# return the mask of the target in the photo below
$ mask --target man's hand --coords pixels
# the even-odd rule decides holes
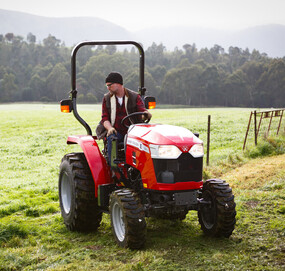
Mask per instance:
[[[109,122],[108,120],[103,123],[103,124],[105,128],[107,131],[107,136],[111,136],[110,135],[115,133],[116,135],[117,133],[117,132],[115,128],[111,125],[110,120]]]
[[[150,120],[152,116],[152,114],[148,111],[147,110],[143,112],[147,115],[142,115],[142,119],[143,121],[149,119]]]
[[[107,136],[111,136],[110,135],[115,133],[116,135],[117,133],[117,132],[115,128],[111,127],[112,128],[109,128],[107,132]]]

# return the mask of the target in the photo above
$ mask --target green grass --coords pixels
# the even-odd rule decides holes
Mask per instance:
[[[285,228],[284,224],[285,206],[285,173],[281,158],[285,161],[284,150],[284,137],[273,137],[254,148],[252,132],[248,139],[247,150],[244,155],[242,148],[248,120],[251,109],[230,108],[215,108],[205,109],[201,108],[157,109],[152,111],[154,123],[162,123],[182,126],[199,133],[202,140],[207,143],[207,118],[211,115],[211,135],[210,166],[206,167],[204,175],[211,177],[225,177],[233,188],[237,205],[237,225],[231,239],[217,239],[207,238],[203,235],[199,225],[196,212],[189,212],[185,221],[176,222],[147,219],[147,240],[145,249],[137,251],[119,248],[115,243],[112,234],[108,215],[104,215],[98,232],[86,234],[68,231],[64,225],[60,214],[57,183],[60,160],[66,152],[80,151],[79,146],[66,144],[67,135],[85,134],[84,128],[74,119],[73,114],[60,114],[58,105],[40,104],[9,104],[0,106],[0,161],[1,165],[0,178],[0,270],[282,270],[285,266]],[[85,105],[78,108],[79,112],[90,125],[94,132],[100,117],[101,105]],[[265,155],[269,155],[266,166],[261,165]],[[282,154],[276,158],[275,154]]]

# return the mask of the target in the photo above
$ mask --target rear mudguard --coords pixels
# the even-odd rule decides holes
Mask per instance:
[[[67,144],[79,144],[81,147],[83,151],[87,161],[92,174],[95,185],[95,196],[97,199],[98,195],[98,187],[99,185],[112,183],[111,175],[110,174],[110,170],[105,159],[100,151],[95,137],[88,135],[79,135],[77,136],[69,136],[67,140]]]

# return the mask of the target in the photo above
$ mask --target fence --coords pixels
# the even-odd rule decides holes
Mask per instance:
[[[272,126],[272,122],[273,118],[275,118],[279,117],[279,120],[277,124],[277,129],[276,134],[278,135],[281,125],[283,114],[285,110],[285,109],[277,109],[275,110],[264,111],[259,112],[255,111],[251,112],[245,137],[243,147],[243,151],[245,148],[247,139],[250,128],[252,117],[253,115],[254,119],[254,135],[255,145],[257,145],[258,134],[259,134],[263,119],[269,119],[267,128],[265,131],[265,137],[268,137],[270,130]],[[259,116],[259,121],[257,125],[257,119]]]

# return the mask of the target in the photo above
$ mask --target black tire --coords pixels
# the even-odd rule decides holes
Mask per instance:
[[[79,231],[84,232],[97,230],[102,219],[102,213],[99,208],[97,202],[97,198],[95,198],[95,187],[91,172],[85,157],[83,153],[71,153],[64,156],[61,161],[59,177],[59,196],[61,212],[64,222],[67,228],[72,231]]]
[[[217,237],[224,237],[228,238],[232,233],[235,227],[236,219],[235,220],[236,212],[235,207],[234,196],[230,187],[225,181],[221,180],[208,180],[204,182],[202,193],[202,198],[206,201],[211,202],[211,205],[202,205],[198,212],[199,222],[203,231],[207,235]]]
[[[143,247],[145,243],[146,237],[146,224],[144,211],[140,199],[136,193],[129,189],[122,189],[113,192],[110,197],[110,211],[112,230],[115,238],[118,245],[124,248],[139,249]]]

